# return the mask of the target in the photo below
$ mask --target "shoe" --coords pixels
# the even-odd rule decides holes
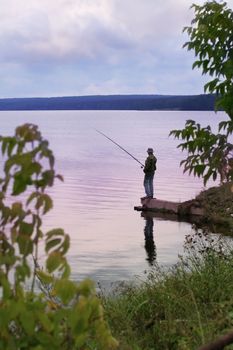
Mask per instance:
[[[141,197],[141,201],[142,200],[150,198],[147,196],[143,196],[145,197]]]

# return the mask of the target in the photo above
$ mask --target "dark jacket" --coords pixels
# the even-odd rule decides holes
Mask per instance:
[[[150,154],[147,158],[145,162],[145,165],[143,170],[146,176],[147,175],[154,175],[155,169],[156,171],[156,166],[157,158],[152,154]]]

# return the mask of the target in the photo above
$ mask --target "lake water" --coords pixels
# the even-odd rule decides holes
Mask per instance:
[[[133,279],[135,275],[143,277],[144,271],[149,271],[155,260],[162,265],[170,265],[176,262],[178,254],[182,254],[185,235],[192,232],[191,224],[150,217],[143,217],[140,212],[134,211],[134,206],[140,205],[140,197],[144,196],[143,181],[143,172],[138,163],[101,135],[95,129],[100,130],[120,144],[143,163],[147,155],[146,151],[148,147],[153,147],[158,161],[154,183],[155,187],[155,196],[160,199],[178,201],[191,199],[203,189],[202,181],[184,174],[179,166],[180,160],[186,156],[176,148],[178,141],[168,136],[171,129],[178,129],[183,127],[187,119],[197,120],[204,126],[209,124],[215,128],[220,120],[227,119],[224,113],[205,112],[155,111],[42,111],[0,112],[1,135],[12,135],[16,126],[28,122],[38,124],[44,137],[48,139],[55,155],[57,172],[64,176],[64,184],[58,181],[51,191],[54,202],[54,208],[46,217],[44,223],[45,230],[61,226],[71,236],[71,246],[68,257],[72,270],[72,278],[78,280],[89,277],[103,284],[116,281]]]

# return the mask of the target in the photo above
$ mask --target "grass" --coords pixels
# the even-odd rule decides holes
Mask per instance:
[[[161,269],[157,266],[148,276],[147,281],[139,286],[135,284],[121,285],[110,295],[101,296],[107,318],[113,334],[120,341],[120,350],[184,350],[197,349],[201,345],[209,342],[233,328],[233,250],[222,239],[218,239],[214,236],[203,234],[197,231],[194,235],[187,237],[185,256],[181,257],[178,264],[166,271]],[[233,350],[233,345],[227,348]]]

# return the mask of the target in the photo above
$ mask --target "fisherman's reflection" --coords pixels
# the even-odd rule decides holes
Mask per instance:
[[[154,222],[152,217],[148,216],[144,216],[145,222],[144,232],[145,238],[145,249],[147,253],[147,259],[146,259],[150,265],[153,265],[156,259],[156,247],[154,241],[153,234],[153,230]]]

